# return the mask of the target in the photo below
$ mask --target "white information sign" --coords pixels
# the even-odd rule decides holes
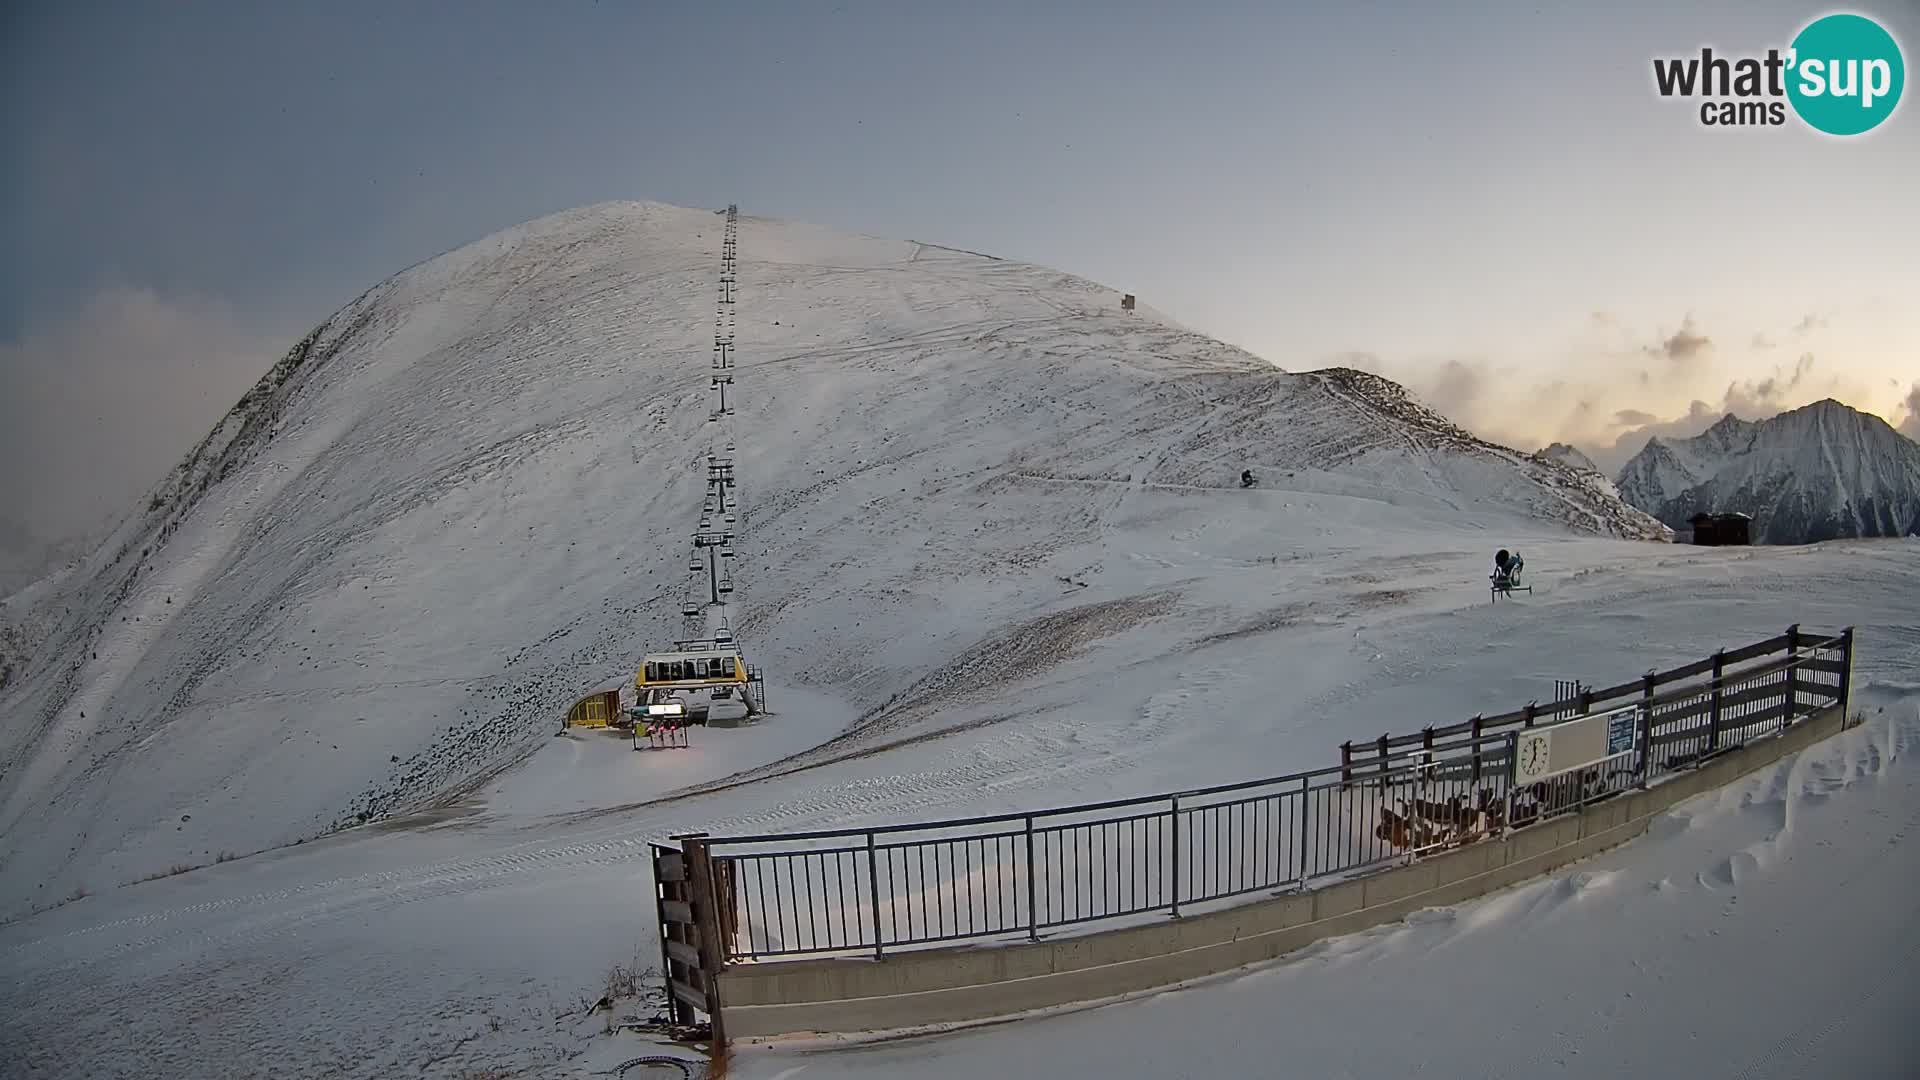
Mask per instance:
[[[1564,773],[1586,768],[1633,752],[1637,740],[1640,706],[1633,705],[1602,714],[1578,717],[1554,724],[1524,730],[1518,734],[1515,746],[1514,775],[1516,784],[1530,784]]]

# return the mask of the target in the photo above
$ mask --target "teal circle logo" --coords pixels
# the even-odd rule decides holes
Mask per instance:
[[[1832,14],[1816,20],[1802,29],[1792,42],[1788,58],[1788,97],[1796,113],[1811,127],[1830,135],[1849,136],[1867,132],[1885,121],[1897,107],[1904,85],[1904,64],[1900,49],[1890,33],[1870,18],[1853,14]]]

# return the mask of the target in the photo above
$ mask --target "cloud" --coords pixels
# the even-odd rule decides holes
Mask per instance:
[[[1795,392],[1805,385],[1813,372],[1815,361],[1813,353],[1802,353],[1789,376],[1777,372],[1766,379],[1739,381],[1729,384],[1724,400],[1726,410],[1742,417],[1751,417],[1772,415],[1806,402],[1795,401]]]
[[[33,533],[20,518],[0,510],[0,554],[24,552],[35,546],[35,539]]]
[[[1479,364],[1456,359],[1448,359],[1443,362],[1437,371],[1428,381],[1424,394],[1427,401],[1443,413],[1451,415],[1456,413],[1465,414],[1473,411],[1482,404],[1489,391],[1489,376]]]
[[[1601,469],[1610,475],[1645,446],[1652,437],[1675,439],[1689,438],[1700,434],[1724,416],[1725,411],[1697,398],[1689,404],[1684,415],[1664,420],[1643,410],[1623,409],[1614,415],[1616,423],[1626,427],[1605,444],[1582,447]]]
[[[1480,437],[1525,451],[1560,442],[1577,447],[1611,475],[1651,437],[1686,438],[1697,435],[1729,413],[1755,422],[1827,397],[1900,420],[1910,430],[1920,431],[1920,406],[1910,394],[1906,406],[1892,405],[1905,381],[1883,386],[1881,372],[1865,366],[1839,341],[1817,353],[1798,347],[1785,351],[1796,338],[1826,325],[1825,316],[1806,315],[1793,327],[1756,333],[1733,335],[1731,347],[1715,347],[1715,337],[1689,314],[1675,331],[1634,327],[1605,310],[1590,310],[1573,322],[1563,353],[1507,361],[1478,356],[1409,359],[1358,352],[1342,353],[1335,362],[1368,370],[1403,383],[1412,394]]]
[[[1648,346],[1646,350],[1650,355],[1663,356],[1679,365],[1693,360],[1713,347],[1711,339],[1695,330],[1693,319],[1689,316],[1683,320],[1682,326],[1669,337],[1653,346]]]
[[[1557,441],[1573,445],[1605,464],[1611,444],[1624,432],[1659,423],[1667,404],[1713,399],[1725,385],[1711,374],[1712,339],[1688,314],[1677,330],[1659,335],[1650,346],[1647,331],[1629,326],[1613,311],[1593,309],[1574,331],[1571,355],[1549,375],[1539,364],[1505,364],[1480,356],[1450,356],[1421,361],[1402,361],[1362,352],[1340,353],[1332,362],[1375,372],[1400,382],[1420,400],[1481,437],[1516,448],[1533,449]],[[1642,410],[1640,414],[1624,420],[1622,410]]]
[[[33,463],[33,467],[0,469],[0,504],[40,541],[54,542],[96,529],[125,511],[200,439],[286,348],[285,335],[251,326],[221,301],[204,297],[164,297],[147,288],[110,288],[95,293],[71,314],[51,325],[30,326],[18,340],[0,343],[0,461]]]
[[[1902,403],[1906,415],[1897,426],[1897,431],[1909,438],[1920,442],[1920,382],[1916,382]]]
[[[1370,353],[1346,351],[1328,359],[1331,366],[1357,367],[1397,381],[1417,399],[1478,436],[1514,448],[1533,450],[1557,440],[1564,431],[1584,432],[1608,426],[1607,388],[1565,379],[1536,375],[1475,356],[1452,356],[1420,362],[1393,362]]]

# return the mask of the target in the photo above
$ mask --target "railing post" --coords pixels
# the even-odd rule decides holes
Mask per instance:
[[[666,991],[670,1017],[675,1023],[690,1024],[693,1018],[691,1007],[674,995],[672,989],[673,975],[672,954],[668,947],[668,941],[672,940],[664,907],[666,886],[660,879],[660,869],[663,847],[656,843],[650,843],[649,848],[653,870],[657,923],[660,929],[662,958],[661,972]]]
[[[1523,726],[1527,728],[1532,728],[1535,724],[1535,720],[1538,708],[1537,703],[1531,701],[1523,708]]]
[[[1788,626],[1786,633],[1789,664],[1785,672],[1787,707],[1779,728],[1783,731],[1791,724],[1798,709],[1798,671],[1800,638],[1799,631],[1799,623]]]
[[[1038,919],[1034,848],[1033,818],[1029,814],[1025,819],[1025,836],[1027,899],[1029,914],[1029,941],[1038,941]]]
[[[1843,670],[1841,674],[1838,698],[1842,713],[1842,724],[1843,730],[1851,722],[1848,713],[1854,644],[1854,627],[1848,626],[1842,630],[1842,664]]]
[[[1643,688],[1641,714],[1637,722],[1639,743],[1638,786],[1644,790],[1650,786],[1653,724],[1652,719],[1657,680],[1657,672],[1650,670],[1643,678]]]
[[[1377,742],[1377,749],[1382,790],[1385,790],[1386,778],[1389,771],[1389,745],[1390,737],[1389,733],[1382,733]]]
[[[1481,740],[1483,733],[1483,716],[1475,715],[1471,721],[1471,738],[1473,742],[1472,771],[1472,784],[1477,786],[1481,778],[1482,768]]]
[[[1170,816],[1171,844],[1171,853],[1172,857],[1170,869],[1172,879],[1170,892],[1172,916],[1178,918],[1181,874],[1181,857],[1179,807],[1179,795],[1170,796],[1171,811]]]
[[[881,905],[878,891],[877,850],[875,834],[870,831],[866,834],[866,848],[868,857],[869,883],[870,894],[872,898],[872,925],[876,960],[881,959],[883,955],[883,942],[881,926]]]
[[[1298,883],[1304,890],[1308,877],[1308,859],[1310,816],[1311,803],[1309,782],[1307,776],[1301,776],[1301,800],[1299,816],[1300,840],[1300,849]]]
[[[722,941],[715,884],[707,836],[703,832],[680,837],[687,865],[690,904],[699,938],[698,949],[701,961],[703,987],[711,1029],[711,1039],[716,1055],[722,1054],[727,1043],[723,1021],[723,1008],[720,991],[720,978],[731,943]]]
[[[1502,834],[1512,832],[1516,827],[1514,823],[1514,799],[1518,776],[1518,757],[1517,750],[1519,734],[1511,732],[1505,738],[1507,758],[1505,802],[1501,825]],[[1529,707],[1528,726],[1531,726],[1531,704]]]
[[[1341,783],[1343,791],[1352,785],[1352,744],[1350,739],[1341,744]]]
[[[1718,746],[1721,717],[1722,681],[1724,670],[1724,649],[1719,649],[1713,654],[1711,669],[1712,678],[1710,694],[1710,720],[1707,753],[1712,753]]]

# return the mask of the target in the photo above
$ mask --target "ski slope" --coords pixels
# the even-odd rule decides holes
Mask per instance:
[[[1253,630],[1229,614],[1197,653],[1163,627],[1135,635],[1159,660],[1082,670],[1036,713],[697,795],[664,796],[753,762],[754,738],[789,722],[835,729],[848,714],[810,715],[808,701],[773,686],[778,715],[760,729],[694,732],[697,749],[720,762],[632,753],[620,739],[554,739],[455,812],[377,827],[94,895],[0,929],[0,1037],[36,1075],[137,1076],[150,1060],[194,1076],[450,1076],[487,1067],[584,1078],[651,1049],[585,1015],[613,963],[647,966],[656,953],[645,841],[677,832],[842,826],[1136,794],[1331,761],[1336,743],[1547,695],[1556,676],[1614,682],[1651,667],[1772,632],[1791,621],[1860,627],[1855,692],[1871,723],[1740,790],[1683,807],[1647,841],[1515,892],[1342,942],[1253,978],[1065,1019],[1032,1020],[911,1049],[912,1061],[1019,1070],[1033,1053],[1066,1076],[1105,1076],[1128,1046],[1173,1077],[1213,1062],[1219,1033],[1188,1039],[1218,1013],[1199,994],[1244,1004],[1242,1029],[1292,1033],[1311,1075],[1371,1075],[1424,1061],[1441,1076],[1528,1031],[1514,1068],[1580,1034],[1568,1075],[1603,1077],[1702,1031],[1688,1075],[1737,1077],[1749,1060],[1708,1036],[1792,1033],[1773,996],[1742,1012],[1723,999],[1820,975],[1803,999],[1820,1005],[1827,985],[1874,986],[1915,925],[1902,911],[1916,802],[1910,748],[1920,724],[1920,634],[1908,598],[1920,576],[1920,543],[1867,542],[1792,549],[1674,549],[1599,539],[1523,546],[1538,589],[1532,598],[1488,606],[1471,556],[1357,555],[1344,592],[1329,587],[1298,615]],[[743,1054],[746,1076],[896,1076],[904,1049],[830,1056],[778,1047]],[[1867,1054],[1896,1046],[1904,1028],[1866,1025],[1850,1037]],[[1236,572],[1309,584],[1317,573],[1301,559]],[[1267,1076],[1265,1056],[1219,1061],[1227,1076]],[[574,790],[598,803],[626,793],[625,810],[578,812]],[[1518,941],[1543,971],[1508,975]],[[1476,536],[1427,536],[1442,553]],[[1374,601],[1382,589],[1420,596],[1401,604]]]
[[[655,204],[618,202],[541,218],[412,268],[375,287],[302,340],[81,570],[0,610],[28,653],[0,700],[0,919],[181,866],[267,850],[456,797],[541,744],[571,702],[682,633],[679,609],[710,443],[710,361],[724,215]],[[935,247],[745,217],[739,224],[735,459],[742,509],[738,637],[775,680],[832,693],[869,721],[838,747],[1005,715],[1033,676],[1065,677],[1057,662],[1157,619],[1205,630],[1226,610],[1298,603],[1306,594],[1229,585],[1220,568],[1312,555],[1338,576],[1350,530],[1474,527],[1646,537],[1667,531],[1567,469],[1475,440],[1377,377],[1341,371],[1294,375],[1147,313],[1123,314],[1117,292],[1058,272]],[[953,667],[1005,632],[1041,650],[998,673]],[[1255,493],[1233,487],[1243,466],[1264,478]]]
[[[556,215],[423,264],[375,288],[297,348],[90,565],[5,610],[38,657],[0,702],[0,1046],[20,1076],[591,1076],[651,1049],[590,1011],[615,964],[646,967],[658,957],[646,842],[675,833],[837,827],[1129,796],[1330,763],[1339,743],[1547,698],[1560,677],[1604,684],[1803,624],[1860,627],[1856,694],[1886,711],[1874,768],[1856,743],[1821,768],[1860,771],[1858,790],[1813,793],[1875,825],[1830,839],[1838,854],[1893,848],[1877,814],[1915,812],[1899,776],[1920,696],[1919,543],[1846,543],[1799,549],[1688,549],[1636,539],[1665,531],[1570,469],[1475,440],[1378,379],[1352,372],[1287,373],[1147,313],[1121,314],[1116,293],[1040,267],[742,217],[733,437],[742,514],[732,629],[768,678],[773,717],[743,730],[696,729],[690,749],[637,754],[617,735],[553,733],[566,706],[674,636],[702,485],[719,214],[617,203]],[[877,1051],[827,1056],[777,1046],[743,1060],[754,1075],[879,1075]],[[1020,1032],[1060,1030],[1044,1019],[921,1049],[1027,1074]],[[1609,956],[1644,929],[1604,905],[1548,905]],[[1485,578],[1497,547],[1524,551],[1534,594],[1490,606]],[[1350,1025],[1345,1069],[1366,1076],[1418,1052]],[[1794,830],[1744,874],[1756,891],[1795,874],[1794,853],[1828,834]],[[1563,991],[1534,1014],[1552,1021],[1593,1004]],[[1336,973],[1355,1002],[1369,996],[1368,964]],[[1446,1009],[1458,995],[1431,989],[1394,1007]],[[1056,1048],[1043,1061],[1064,1071],[1105,1058]],[[1719,1006],[1692,995],[1640,1024]],[[1534,908],[1521,904],[1492,921],[1520,930]],[[1209,987],[1126,1008],[1168,1009]],[[1220,1064],[1267,1076],[1268,1058]]]

